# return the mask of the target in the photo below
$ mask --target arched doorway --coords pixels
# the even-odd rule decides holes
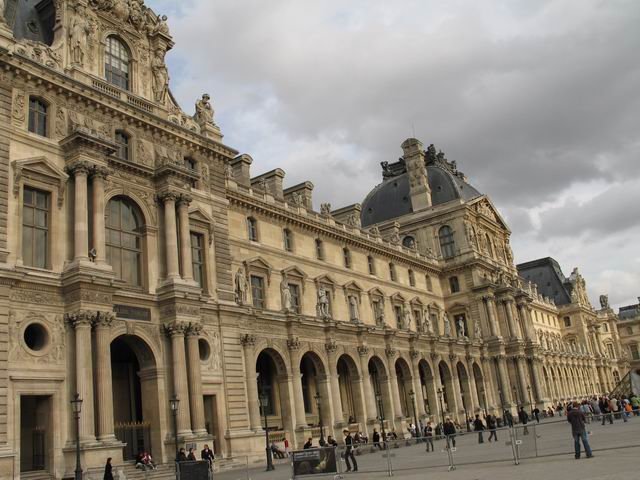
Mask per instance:
[[[331,426],[333,422],[331,417],[330,400],[330,390],[324,364],[318,355],[313,352],[307,352],[301,357],[300,366],[302,389],[302,393],[307,424],[315,426],[322,427],[321,438],[325,437],[326,426]]]
[[[410,394],[413,390],[412,385],[412,378],[410,369],[407,363],[404,359],[400,358],[395,362],[395,371],[397,379],[397,383],[396,387],[398,390],[400,402],[400,412],[403,417],[413,419],[414,406]]]
[[[132,335],[123,335],[114,339],[110,345],[113,399],[114,431],[117,439],[125,444],[123,455],[125,460],[133,460],[140,451],[147,451],[157,458],[161,458],[162,442],[159,419],[160,413],[158,381],[156,360],[150,347],[139,337]]]
[[[340,398],[344,420],[350,424],[363,422],[359,430],[364,430],[366,419],[362,410],[363,401],[362,394],[360,387],[361,380],[354,360],[348,354],[344,354],[338,359],[337,370],[339,378]]]
[[[385,419],[389,425],[393,422],[392,413],[392,408],[388,380],[384,364],[379,357],[375,356],[369,360],[368,365],[369,380],[375,397],[376,411],[378,420]]]
[[[465,415],[465,421],[468,421],[470,413],[472,413],[473,409],[473,404],[471,400],[471,390],[470,386],[469,377],[466,369],[462,362],[458,362],[456,366],[458,378],[460,395],[461,395],[462,405],[462,409]]]
[[[474,362],[472,367],[474,380],[475,381],[477,397],[476,396],[477,405],[487,414],[487,394],[483,376],[480,366],[475,362]]]
[[[429,364],[426,360],[422,359],[419,363],[419,373],[424,402],[424,408],[426,415],[437,417],[439,409],[437,397],[435,381],[432,370]]]
[[[442,395],[441,394],[442,408],[444,413],[452,414],[456,412],[455,392],[451,372],[447,364],[443,361],[441,361],[438,366],[439,372]]]
[[[268,427],[270,431],[284,431],[284,434],[292,438],[296,426],[295,421],[303,423],[305,419],[297,419],[290,396],[286,365],[282,356],[278,351],[272,348],[266,348],[260,352],[256,359],[256,377],[261,417],[267,416]]]

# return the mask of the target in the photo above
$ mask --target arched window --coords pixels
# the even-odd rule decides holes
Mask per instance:
[[[455,256],[455,243],[454,239],[453,232],[450,227],[445,225],[440,229],[439,234],[439,238],[442,254],[445,259],[451,258]]]
[[[107,261],[112,266],[116,276],[130,285],[137,286],[142,286],[142,267],[144,222],[141,212],[133,202],[124,197],[115,197],[108,203],[106,218],[106,247]]]
[[[48,104],[41,99],[36,97],[29,97],[29,104],[28,129],[31,132],[44,137],[48,136]]]
[[[119,159],[129,161],[130,159],[130,137],[123,131],[116,131],[115,136],[115,142],[118,148],[116,154]]]
[[[402,241],[402,243],[404,247],[412,249],[415,248],[415,240],[413,236],[405,236]]]
[[[128,48],[115,36],[107,37],[105,53],[105,75],[107,82],[126,90],[130,90],[130,56]]]

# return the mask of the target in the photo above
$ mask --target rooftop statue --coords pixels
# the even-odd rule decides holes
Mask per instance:
[[[203,128],[208,124],[213,125],[214,123],[213,119],[214,115],[214,111],[211,104],[210,99],[210,94],[203,94],[201,99],[196,102],[195,107],[195,111],[194,120]]]

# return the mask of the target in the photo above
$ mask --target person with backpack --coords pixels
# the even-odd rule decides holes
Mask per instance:
[[[478,443],[480,444],[484,443],[483,434],[483,432],[485,429],[484,423],[481,420],[479,415],[476,415],[474,421],[473,420],[474,431],[478,432]]]

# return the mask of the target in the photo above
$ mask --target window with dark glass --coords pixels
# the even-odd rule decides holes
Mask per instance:
[[[284,249],[289,252],[293,252],[293,237],[292,232],[288,229],[284,229],[283,232],[283,239]]]
[[[389,266],[389,270],[390,280],[392,281],[396,281],[397,278],[396,273],[395,265],[392,263],[390,263]]]
[[[455,244],[453,232],[449,226],[443,226],[439,232],[439,239],[442,253],[443,257],[447,259],[455,256]]]
[[[637,344],[630,344],[629,349],[630,347],[630,349],[631,358],[634,360],[639,360],[640,358],[640,353]]]
[[[431,276],[430,275],[426,275],[425,278],[427,291],[432,292],[433,288]]]
[[[454,276],[449,278],[450,289],[451,293],[456,293],[460,292],[460,288],[458,276]]]
[[[49,268],[49,235],[50,213],[50,195],[49,193],[26,187],[25,186],[23,196],[23,216],[22,249],[23,261],[25,265],[38,268]]]
[[[403,322],[403,312],[402,307],[398,305],[394,305],[394,312],[396,320],[396,325],[399,329]]]
[[[258,239],[257,222],[254,218],[250,217],[247,220],[248,236],[249,240],[258,242]]]
[[[564,326],[567,327],[571,327],[571,318],[567,316],[565,316],[564,319]]]
[[[130,55],[128,49],[120,40],[113,36],[107,38],[105,53],[105,79],[111,84],[126,90],[130,90]]]
[[[253,306],[256,308],[263,309],[265,308],[265,300],[264,279],[261,277],[252,275],[250,278],[251,289],[252,293]]]
[[[137,286],[142,286],[142,254],[144,223],[138,207],[131,201],[123,197],[116,197],[110,201],[107,207],[106,222],[106,245],[107,261],[112,267],[117,277],[130,285]]]
[[[125,132],[121,131],[116,131],[115,136],[115,142],[118,148],[117,153],[118,158],[129,161],[130,159],[129,154],[130,156],[130,138]]]
[[[183,161],[184,167],[194,173],[198,172],[197,171],[197,163],[193,158],[189,157],[185,157]],[[192,178],[188,180],[189,184],[192,188],[197,188],[197,180],[193,178]]]
[[[296,284],[290,283],[288,284],[291,295],[291,304],[292,308],[295,313],[300,313],[301,309],[300,287]]]
[[[44,137],[48,137],[48,124],[47,120],[48,114],[48,105],[41,99],[34,97],[29,97],[29,104],[28,129],[31,132]]]
[[[317,259],[322,260],[324,260],[324,248],[323,241],[319,239],[316,239],[315,242],[316,251],[316,255]]]
[[[344,264],[345,268],[351,268],[352,264],[351,263],[351,254],[349,250],[350,249],[344,248],[343,250],[343,254]]]
[[[413,270],[410,269],[408,272],[410,286],[415,287],[416,284],[415,279],[415,275],[413,271]]]
[[[375,261],[373,257],[372,256],[368,256],[368,266],[369,274],[371,275],[375,275],[376,270],[375,269]]]
[[[204,239],[202,234],[191,232],[191,244],[192,258],[193,276],[195,281],[200,287],[204,287],[205,270],[204,269]]]

